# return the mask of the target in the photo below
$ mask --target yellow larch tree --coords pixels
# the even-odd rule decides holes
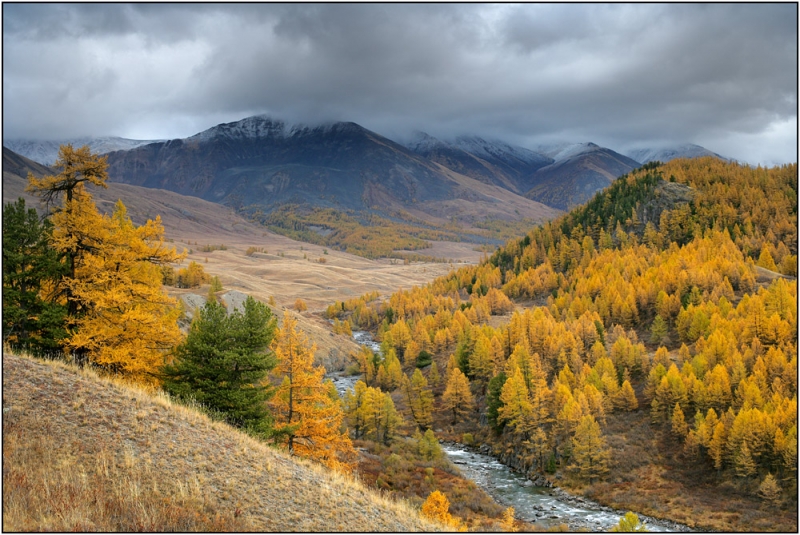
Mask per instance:
[[[280,382],[270,403],[274,415],[275,441],[294,455],[312,459],[334,469],[348,472],[350,458],[355,455],[352,444],[342,425],[344,414],[340,401],[328,382],[322,381],[326,370],[321,366],[314,367],[313,363],[316,346],[309,344],[305,335],[296,328],[296,322],[287,310],[284,315],[282,327],[273,345],[273,350],[278,362],[273,374]]]
[[[55,167],[62,172],[38,179],[29,174],[27,190],[42,198],[50,208],[53,223],[52,246],[67,259],[67,275],[60,281],[58,291],[67,304],[71,333],[64,344],[79,362],[90,361],[106,370],[146,384],[157,384],[157,372],[165,363],[165,353],[181,340],[176,321],[180,313],[175,300],[167,297],[161,288],[162,267],[182,259],[172,247],[165,247],[162,227],[159,217],[138,227],[132,223],[123,204],[118,202],[112,215],[101,215],[85,187],[86,183],[106,188],[107,172],[107,159],[92,154],[87,146],[75,150],[70,144],[60,148]]]
[[[421,513],[423,516],[439,522],[458,531],[465,531],[466,529],[458,518],[453,517],[449,512],[450,503],[445,494],[435,489],[428,497],[421,507]]]
[[[469,382],[466,376],[457,367],[450,376],[441,400],[446,410],[452,410],[453,414],[453,418],[452,423],[455,424],[459,415],[467,415],[473,409],[474,401],[470,388]]]
[[[83,206],[73,214],[86,210],[84,232],[93,234],[97,245],[92,251],[85,254],[76,270],[75,277],[65,281],[82,314],[75,321],[76,332],[68,339],[67,347],[80,352],[85,352],[94,364],[146,384],[158,383],[157,372],[165,364],[166,352],[180,342],[181,335],[177,322],[180,312],[176,301],[165,294],[161,285],[161,266],[181,259],[173,249],[165,246],[160,218],[138,227],[131,222],[123,203],[119,200],[111,217],[90,214],[91,206]],[[53,216],[59,225],[65,212]],[[65,235],[61,234],[54,238],[58,244]],[[80,204],[82,199],[72,199]]]

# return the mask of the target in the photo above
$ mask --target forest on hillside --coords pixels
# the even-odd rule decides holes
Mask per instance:
[[[374,331],[383,351],[358,354],[363,381],[345,408],[351,423],[360,421],[363,406],[374,412],[376,404],[353,401],[374,389],[391,393],[402,413],[420,433],[443,427],[450,438],[489,444],[498,457],[527,473],[558,478],[560,485],[662,517],[716,530],[797,529],[797,165],[755,168],[711,158],[649,164],[622,177],[583,206],[508,243],[477,266],[462,268],[425,286],[399,291],[383,302],[373,294],[330,305],[326,314],[339,325]],[[673,484],[710,490],[710,503],[699,504],[680,498]],[[354,434],[368,434],[356,424]]]

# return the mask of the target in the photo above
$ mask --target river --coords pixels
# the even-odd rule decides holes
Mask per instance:
[[[570,530],[607,531],[619,521],[626,511],[617,511],[579,496],[573,496],[558,488],[536,486],[522,474],[517,473],[491,456],[474,451],[458,444],[442,444],[443,449],[449,458],[460,470],[465,477],[472,480],[503,506],[513,506],[518,519],[537,524],[546,528],[565,523]],[[686,526],[639,515],[641,521],[645,523],[648,530],[654,532],[687,532],[691,530]],[[341,373],[329,374],[341,396],[356,383],[360,376],[346,376]],[[381,346],[374,341],[370,333],[365,331],[353,331],[355,342],[369,347],[378,352]]]

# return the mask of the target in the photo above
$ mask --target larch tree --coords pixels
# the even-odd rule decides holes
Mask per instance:
[[[325,370],[322,366],[314,367],[313,363],[316,346],[308,344],[307,337],[296,329],[296,320],[286,311],[281,328],[273,345],[273,349],[278,363],[272,374],[280,382],[270,403],[275,422],[275,441],[294,455],[309,458],[336,470],[349,471],[349,459],[355,454],[347,433],[342,427],[344,415],[338,395],[331,394],[330,385],[323,380]]]
[[[521,368],[517,368],[513,375],[506,380],[502,387],[500,395],[500,400],[503,404],[498,409],[498,422],[504,422],[517,433],[526,435],[529,430],[529,422],[533,410]]]
[[[575,431],[572,441],[572,471],[579,477],[592,483],[598,478],[608,472],[611,453],[601,432],[599,425],[591,414],[582,417]]]
[[[180,313],[176,300],[167,296],[161,285],[161,266],[177,261],[181,258],[173,248],[165,246],[160,217],[139,227],[132,223],[122,202],[118,201],[112,216],[90,217],[90,221],[98,223],[93,229],[97,248],[85,254],[75,273],[75,278],[65,281],[73,301],[79,302],[82,313],[75,321],[76,332],[67,340],[67,347],[79,352],[85,352],[94,364],[115,373],[120,373],[142,383],[155,384],[160,370],[166,363],[166,353],[180,342],[181,334],[177,323]],[[60,214],[55,214],[54,219],[59,230]]]
[[[758,494],[763,499],[771,503],[776,504],[780,501],[782,491],[779,484],[775,478],[771,473],[768,473],[762,482],[759,487]]]
[[[450,376],[441,400],[446,410],[452,410],[453,416],[452,424],[455,424],[459,415],[463,416],[470,413],[474,405],[474,400],[470,388],[469,382],[465,375],[457,368]]]
[[[632,411],[638,409],[638,402],[634,391],[629,381],[625,380],[622,385],[622,386],[617,395],[617,399],[615,401],[615,405],[626,411]]]
[[[401,387],[409,407],[413,419],[419,428],[425,430],[429,429],[433,423],[433,415],[432,415],[434,400],[433,394],[428,385],[427,381],[419,369],[415,369],[410,380],[403,373]]]
[[[361,438],[365,433],[366,418],[365,415],[368,411],[366,407],[368,386],[362,381],[358,380],[352,389],[347,390],[343,398],[343,409],[345,413],[348,424],[353,429],[355,439]]]
[[[62,215],[60,222],[53,221],[57,227],[59,242],[55,247],[66,255],[67,275],[70,279],[76,279],[76,270],[81,262],[81,256],[94,248],[94,240],[83,231],[88,229],[84,224],[88,204],[97,213],[90,196],[85,188],[86,183],[107,189],[107,158],[92,154],[88,145],[75,150],[71,144],[60,146],[57,159],[53,166],[61,171],[56,175],[48,175],[38,179],[29,172],[27,191],[41,198],[52,215]],[[68,298],[68,312],[70,316],[76,316],[79,305],[77,300]]]
[[[610,532],[648,532],[647,528],[640,520],[636,514],[632,512],[628,512],[620,519],[619,523],[611,528]]]
[[[428,497],[421,507],[421,514],[426,517],[443,524],[455,531],[466,531],[466,526],[457,518],[452,516],[449,512],[450,503],[445,494],[435,489]]]
[[[440,375],[436,361],[433,361],[429,369],[428,374],[428,381],[430,385],[434,388],[438,386],[441,380],[441,375]]]

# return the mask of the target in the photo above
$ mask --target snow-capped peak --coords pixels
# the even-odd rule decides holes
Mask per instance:
[[[59,150],[61,145],[70,144],[77,148],[87,144],[93,153],[102,154],[120,150],[129,150],[140,146],[158,142],[163,140],[138,140],[109,136],[95,138],[85,137],[57,140],[45,140],[3,139],[3,145],[14,152],[44,165],[53,165],[57,159]]]
[[[408,139],[402,141],[401,144],[413,152],[420,153],[428,152],[437,148],[446,147],[450,146],[450,145],[422,131],[414,131]]]
[[[654,148],[653,147],[633,149],[626,151],[625,155],[643,164],[655,161],[667,162],[673,159],[680,158],[694,158],[706,156],[714,156],[725,160],[727,159],[701,146],[690,143]]]
[[[266,115],[257,115],[233,122],[220,124],[187,138],[187,140],[200,141],[206,141],[217,138],[225,138],[233,140],[256,139],[274,137],[285,137],[287,129],[286,124],[282,121],[273,119]]]
[[[485,159],[498,158],[502,159],[510,156],[528,164],[537,164],[545,161],[549,161],[548,158],[538,153],[522,147],[514,146],[499,140],[488,140],[475,136],[459,136],[454,140],[453,145],[461,149],[474,155]]]

